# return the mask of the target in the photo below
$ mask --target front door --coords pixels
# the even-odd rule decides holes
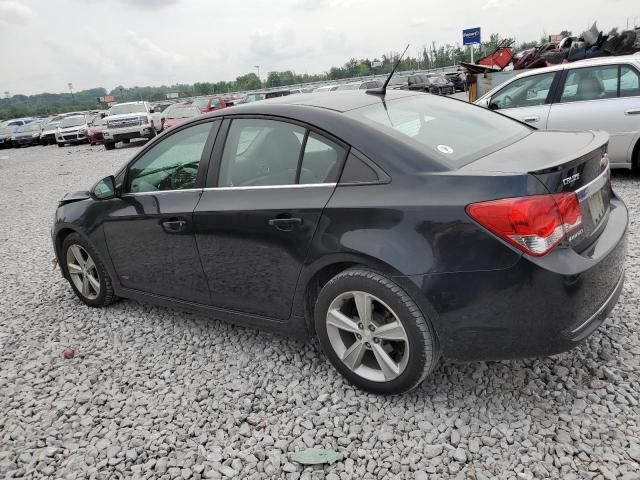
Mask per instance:
[[[120,196],[112,201],[104,223],[104,230],[110,255],[121,285],[126,288],[173,298],[205,304],[209,303],[208,288],[196,246],[193,225],[193,212],[200,198],[211,144],[219,123],[210,121],[179,129],[156,143],[142,154],[129,165]]]
[[[630,160],[631,152],[640,131],[640,74],[632,66],[615,64],[592,67],[572,68],[568,71],[559,101],[552,106],[549,119],[549,128],[577,131],[590,130],[603,130],[610,134],[608,150],[609,157],[612,164],[623,165]]]
[[[549,72],[540,74],[527,76],[513,81],[494,94],[489,101],[489,108],[541,129],[546,129],[550,106],[548,101],[555,76],[558,72]]]
[[[297,124],[261,118],[244,118],[231,120],[223,150],[220,154],[219,173],[211,178],[211,188],[206,188],[195,212],[196,239],[210,291],[212,305],[235,311],[282,319],[289,317],[298,278],[310,244],[325,206],[332,195],[347,149],[339,142],[313,132]]]

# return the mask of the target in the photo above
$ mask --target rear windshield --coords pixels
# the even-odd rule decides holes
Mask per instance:
[[[451,99],[445,99],[424,94],[411,96],[396,100],[376,103],[365,107],[352,110],[346,113],[375,128],[402,140],[409,138],[427,148],[428,152],[439,159],[458,167],[464,165],[506,146],[530,134],[532,130],[518,122],[489,110]]]

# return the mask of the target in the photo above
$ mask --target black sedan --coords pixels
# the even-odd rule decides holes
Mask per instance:
[[[18,128],[11,138],[11,144],[15,147],[29,146],[41,144],[40,138],[42,131],[41,125],[38,123],[29,123]]]
[[[57,209],[52,235],[60,270],[82,302],[98,308],[124,297],[203,312],[220,319],[303,337],[315,334],[332,364],[355,385],[377,393],[397,393],[416,387],[442,358],[458,361],[547,355],[569,350],[598,328],[615,304],[623,286],[628,212],[610,187],[606,134],[539,131],[499,114],[455,100],[406,91],[387,92],[386,97],[355,91],[295,95],[226,109],[185,122],[148,143],[120,172],[99,181],[91,190],[66,195]]]

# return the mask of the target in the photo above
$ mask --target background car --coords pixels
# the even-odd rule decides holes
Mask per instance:
[[[11,138],[13,134],[13,133],[8,127],[3,124],[0,124],[0,148],[7,148],[11,147]]]
[[[193,119],[157,138],[114,175],[103,178],[89,191],[64,196],[56,212],[52,238],[62,273],[79,299],[92,307],[106,306],[119,296],[212,313],[216,318],[300,336],[315,335],[333,366],[358,387],[377,393],[398,393],[418,386],[442,358],[459,361],[514,358],[553,354],[573,348],[599,327],[617,301],[624,284],[628,212],[611,188],[606,153],[608,137],[604,132],[544,132],[473,105],[415,92],[393,91],[382,97],[358,92],[302,94],[221,111]]]
[[[220,96],[216,97],[205,97],[197,98],[193,100],[193,104],[199,108],[202,113],[206,113],[228,107],[225,98]]]
[[[87,137],[90,145],[95,145],[99,144],[103,142],[103,131],[106,127],[106,119],[100,115],[96,115],[88,124],[88,132]]]
[[[60,122],[65,116],[56,116],[52,117],[43,123],[42,131],[41,136],[41,141],[42,145],[56,144],[56,133],[58,126]]]
[[[540,129],[579,131],[589,129],[607,131],[610,136],[608,155],[613,168],[640,169],[640,55],[597,58],[549,67],[530,70],[514,77],[481,97],[475,103],[528,123]]]
[[[455,93],[455,85],[450,81],[442,74],[429,74],[425,75],[428,86],[428,91],[432,94],[443,95],[447,95]]]
[[[40,143],[40,137],[42,130],[40,124],[37,122],[32,122],[21,126],[16,129],[11,138],[11,143],[13,147],[31,146]]]
[[[451,73],[446,73],[445,76],[447,80],[453,83],[456,91],[466,91],[467,88],[466,83],[466,74],[463,72],[453,72]]]
[[[338,87],[338,85],[325,85],[315,89],[314,92],[318,92],[335,91]]]
[[[67,116],[60,121],[56,133],[56,142],[59,147],[63,147],[68,144],[88,143],[89,116],[85,114]]]
[[[381,87],[384,83],[382,81],[375,79],[371,80],[351,82],[346,84],[339,85],[335,90],[359,90],[359,89],[363,90],[377,88]]]
[[[194,104],[176,104],[166,109],[163,113],[163,128],[166,129],[173,127],[191,118],[201,115],[201,110]]]

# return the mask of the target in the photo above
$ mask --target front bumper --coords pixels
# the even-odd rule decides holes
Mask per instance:
[[[109,141],[118,142],[126,139],[145,138],[153,138],[153,132],[150,124],[145,124],[139,126],[115,129],[111,128],[102,131],[104,141]]]
[[[29,146],[36,144],[40,142],[39,136],[37,137],[26,137],[16,138],[12,140],[12,144],[14,147]]]
[[[56,143],[82,143],[87,141],[87,133],[79,133],[63,133],[61,136],[60,134],[56,136]]]
[[[426,307],[434,311],[433,320],[444,358],[458,361],[507,359],[551,355],[572,349],[597,329],[616,304],[624,285],[624,270],[626,251],[628,215],[626,207],[622,201],[614,197],[606,227],[598,239],[588,248],[579,254],[568,248],[557,248],[546,256],[536,259],[524,256],[512,267],[502,270],[415,276],[410,278],[421,291]]]

